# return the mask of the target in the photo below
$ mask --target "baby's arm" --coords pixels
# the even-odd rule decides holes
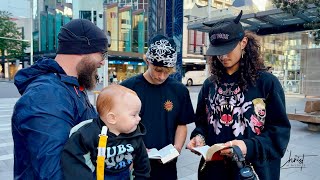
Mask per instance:
[[[142,138],[139,138],[139,141],[138,141],[140,145],[137,149],[134,150],[136,151],[135,153],[136,155],[133,160],[133,166],[134,170],[133,175],[135,176],[135,180],[146,179],[149,177],[150,177],[150,173],[151,169],[149,160],[146,148],[143,142]]]
[[[93,175],[94,167],[92,163],[91,164],[90,156],[89,152],[85,146],[84,140],[80,132],[75,132],[69,139],[65,145],[63,150],[62,153],[61,160],[61,164],[63,175],[65,180],[75,180],[73,179],[82,180],[93,180]]]

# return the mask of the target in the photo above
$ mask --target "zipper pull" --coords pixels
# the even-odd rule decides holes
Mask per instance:
[[[200,170],[202,172],[206,165],[206,161],[205,161]]]
[[[74,85],[74,89],[76,93],[78,96],[79,98],[80,96],[76,87]]]

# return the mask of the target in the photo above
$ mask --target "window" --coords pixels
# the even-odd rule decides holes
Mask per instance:
[[[203,46],[205,45],[205,34],[202,32],[190,30],[188,32],[188,52],[186,53],[196,54],[200,54],[201,56],[204,52]]]
[[[92,15],[91,11],[79,11],[79,18],[82,19],[86,19],[90,21],[92,20]],[[93,11],[93,22],[96,26],[97,24],[97,11]]]

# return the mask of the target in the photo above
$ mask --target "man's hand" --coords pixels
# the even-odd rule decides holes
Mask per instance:
[[[200,146],[204,146],[205,144],[203,137],[202,139],[200,135],[195,135],[197,136],[193,137],[187,145],[187,149],[188,149],[197,154],[193,149],[194,148]]]

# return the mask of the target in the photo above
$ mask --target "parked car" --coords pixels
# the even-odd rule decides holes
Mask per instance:
[[[200,85],[204,83],[203,82],[207,79],[206,74],[204,70],[202,71],[187,71],[182,79],[182,83],[188,86],[196,85]]]

